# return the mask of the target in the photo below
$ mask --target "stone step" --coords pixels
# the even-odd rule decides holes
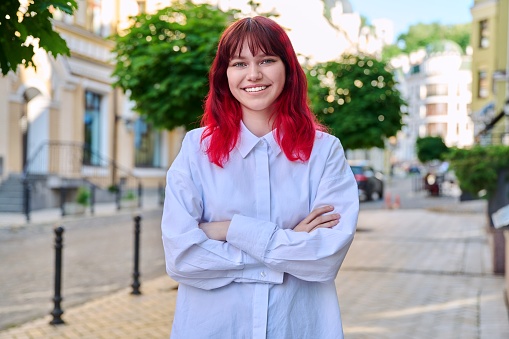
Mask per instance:
[[[23,196],[23,191],[21,190],[0,190],[0,198],[22,198]]]
[[[23,196],[15,197],[10,197],[0,196],[0,207],[1,205],[12,204],[21,204],[23,201]]]
[[[13,180],[10,180],[6,181],[1,184],[0,183],[0,188],[13,187],[22,187],[23,185],[22,181]]]
[[[23,210],[23,199],[22,197],[18,198],[10,198],[0,197],[0,212],[22,212]],[[0,217],[1,219],[1,214]]]

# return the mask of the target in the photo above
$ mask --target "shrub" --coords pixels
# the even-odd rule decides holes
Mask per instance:
[[[477,145],[469,149],[463,149],[453,148],[446,158],[450,161],[450,165],[459,181],[460,188],[464,191],[477,196],[481,190],[485,190],[489,198],[497,189],[497,183],[498,173],[500,170],[509,168],[509,147],[500,145],[484,146]]]
[[[79,187],[77,193],[76,198],[76,202],[81,205],[86,206],[89,204],[90,194],[90,192],[88,188],[84,187]]]

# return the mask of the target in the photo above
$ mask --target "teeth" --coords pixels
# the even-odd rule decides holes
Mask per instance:
[[[258,87],[246,88],[245,91],[250,92],[256,92],[261,91],[267,88],[267,86],[260,86]]]

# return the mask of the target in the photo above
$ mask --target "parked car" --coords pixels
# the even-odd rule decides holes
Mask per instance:
[[[359,195],[360,201],[373,200],[383,199],[384,190],[384,186],[383,175],[381,172],[375,170],[371,167],[367,161],[363,161],[348,160],[349,164],[351,168],[358,185]]]

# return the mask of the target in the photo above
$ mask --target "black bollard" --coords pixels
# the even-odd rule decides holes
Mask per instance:
[[[65,323],[61,317],[64,312],[61,307],[61,302],[63,299],[61,295],[62,273],[62,256],[63,240],[62,235],[64,231],[64,228],[60,226],[54,230],[55,234],[55,268],[54,297],[53,299],[54,303],[54,308],[50,314],[54,317],[50,322],[51,325],[57,325]]]
[[[165,187],[160,183],[158,183],[158,188],[159,204],[160,206],[164,206],[165,191]]]
[[[96,186],[92,184],[90,186],[90,211],[91,215],[94,215],[95,211],[95,196]]]
[[[122,189],[120,184],[119,184],[115,193],[116,194],[115,199],[117,212],[118,211],[121,209],[121,201]]]
[[[23,179],[23,208],[27,223],[29,223],[31,219],[30,216],[30,201],[31,197],[30,196],[30,192],[31,190],[30,185],[27,179]]]
[[[67,193],[67,188],[63,187],[60,187],[60,203],[61,215],[62,217],[66,215],[65,205],[67,198],[66,199]]]
[[[131,294],[136,295],[141,295],[140,287],[141,285],[139,279],[140,275],[139,268],[139,256],[140,234],[140,226],[141,216],[134,216],[135,226],[134,249],[134,268],[133,277],[132,290]]]

